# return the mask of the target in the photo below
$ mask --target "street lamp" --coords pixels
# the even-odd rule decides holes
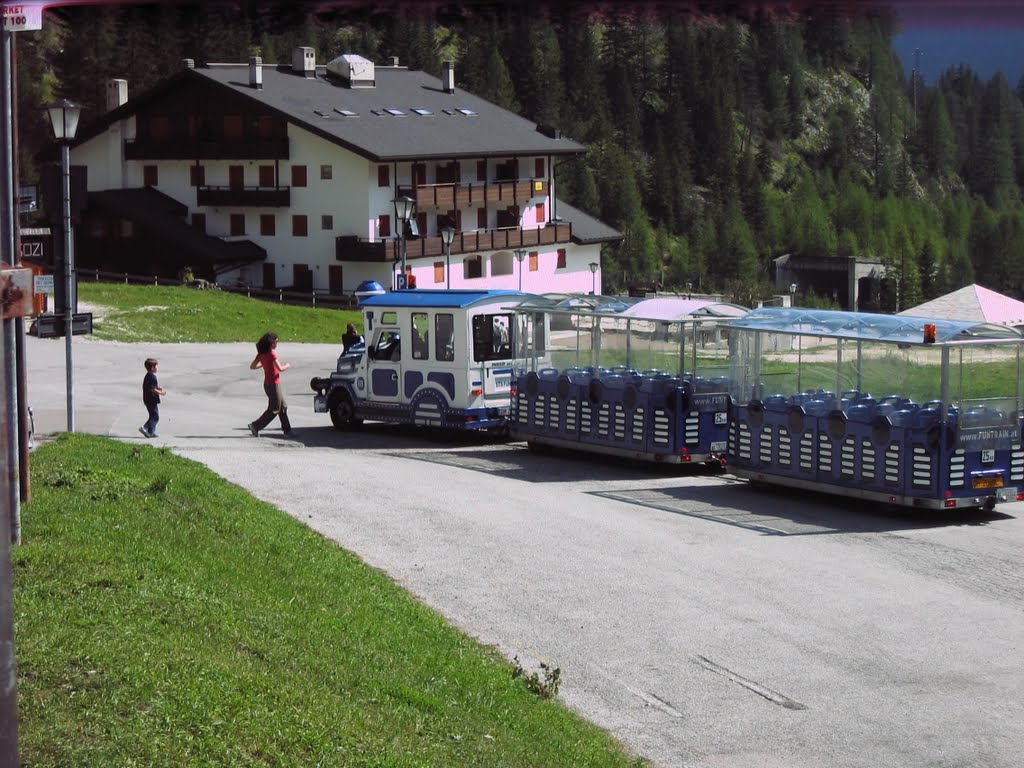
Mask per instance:
[[[592,286],[591,295],[596,295],[596,274],[600,265],[596,262],[589,263],[589,268],[592,274]]]
[[[522,264],[527,253],[527,250],[523,248],[519,248],[514,250],[515,257],[519,263],[519,291],[522,292],[522,272],[523,268]]]
[[[392,201],[394,205],[398,223],[401,253],[401,263],[402,285],[405,288],[406,274],[407,246],[405,232],[406,226],[412,217],[415,206],[415,200],[407,196],[401,196]]]
[[[455,231],[453,227],[447,226],[440,229],[440,235],[445,248],[446,258],[446,270],[445,277],[446,289],[450,288],[450,260],[451,246],[453,242]]]
[[[692,283],[693,282],[689,281],[686,283],[687,295],[687,299],[692,299]]]
[[[790,283],[789,289],[791,300],[790,307],[795,307],[795,294],[797,290],[797,283]]]
[[[67,432],[74,432],[73,380],[72,349],[74,299],[74,281],[75,277],[70,198],[70,143],[74,142],[82,107],[63,98],[61,101],[46,107],[55,138],[61,145],[62,187],[62,228],[64,248],[65,314],[64,332],[65,336],[66,366]]]

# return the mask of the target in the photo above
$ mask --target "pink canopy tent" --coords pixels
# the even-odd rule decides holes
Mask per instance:
[[[950,293],[899,313],[901,315],[924,317],[938,317],[959,320],[970,320],[1014,326],[1024,325],[1024,303],[976,284],[972,284]]]

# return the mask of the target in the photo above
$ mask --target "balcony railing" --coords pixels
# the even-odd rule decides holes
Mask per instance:
[[[511,205],[523,205],[534,199],[542,199],[548,197],[548,181],[541,179],[523,179],[504,181],[450,183],[446,184],[418,185],[414,187],[398,187],[398,195],[407,195],[416,200],[417,207],[422,208],[438,207],[448,209],[499,202]]]
[[[451,248],[452,255],[547,245],[570,242],[572,235],[571,222],[560,222],[533,229],[510,228],[456,233]],[[337,261],[390,262],[401,258],[400,241],[396,238],[377,241],[367,241],[354,236],[341,236],[336,238],[336,257]],[[438,235],[407,240],[407,258],[435,258],[445,256],[444,243]]]
[[[204,141],[186,138],[180,139],[141,139],[125,140],[125,158],[131,160],[171,160],[220,159],[224,160],[247,159],[253,160],[270,159],[285,160],[289,158],[289,143],[287,138],[251,140],[238,140]]]
[[[197,206],[238,206],[261,207],[288,207],[290,203],[290,187],[272,188],[215,186],[199,186],[197,190]]]

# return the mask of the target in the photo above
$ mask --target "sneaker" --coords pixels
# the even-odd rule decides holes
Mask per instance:
[[[251,433],[254,437],[258,437],[259,432],[257,428],[255,427],[253,423],[248,423],[248,427]]]
[[[156,438],[160,436],[158,434],[154,432],[150,432],[148,436],[148,437],[152,438]]]
[[[148,438],[155,437],[155,435],[147,431],[145,427],[140,425],[139,430],[139,432],[144,435],[143,436]]]

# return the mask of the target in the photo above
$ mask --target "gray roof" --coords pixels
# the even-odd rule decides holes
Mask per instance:
[[[589,244],[605,242],[617,242],[623,238],[623,234],[606,224],[559,199],[555,203],[553,214],[562,220],[572,222],[572,230],[573,240],[580,244]]]
[[[580,154],[584,145],[558,135],[554,138],[538,130],[538,125],[455,86],[454,93],[444,93],[440,80],[424,72],[400,67],[375,67],[375,87],[353,89],[318,66],[315,77],[304,77],[284,65],[262,67],[262,90],[249,85],[249,64],[213,64],[186,70],[187,76],[204,78],[268,106],[299,125],[374,162],[432,159],[476,158],[492,156]],[[349,110],[358,116],[344,116],[335,110]],[[432,114],[416,114],[413,109],[427,110]],[[401,115],[387,113],[388,109],[402,111]]]

